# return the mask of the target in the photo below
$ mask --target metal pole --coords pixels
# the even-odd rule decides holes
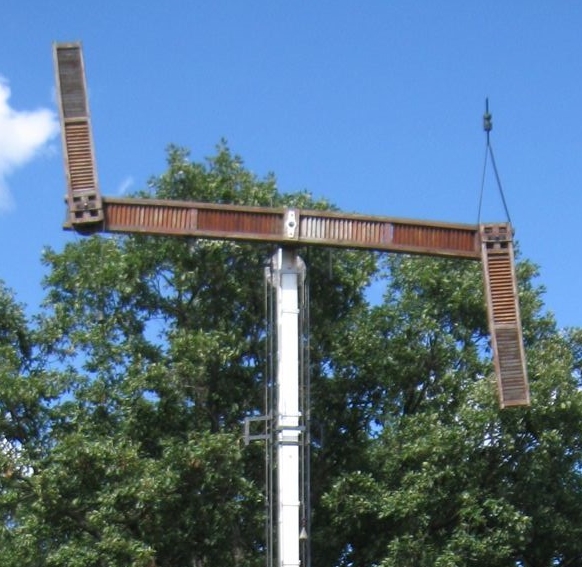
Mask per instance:
[[[275,273],[277,289],[277,423],[277,480],[278,502],[278,561],[280,567],[300,567],[300,538],[299,455],[300,418],[299,407],[299,314],[298,291],[300,280],[304,274],[304,264],[293,249],[279,249],[276,255]]]

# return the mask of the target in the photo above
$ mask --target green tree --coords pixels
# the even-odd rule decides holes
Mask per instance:
[[[427,566],[467,566],[471,565],[543,567],[577,565],[582,561],[582,456],[580,366],[579,331],[559,333],[551,316],[542,312],[541,289],[534,287],[535,268],[527,261],[519,265],[520,295],[532,396],[532,407],[498,410],[487,347],[481,278],[478,267],[450,260],[389,258],[384,302],[358,318],[337,374],[345,381],[364,383],[350,403],[355,419],[369,434],[367,457],[341,472],[323,497],[326,522],[337,541],[328,534],[325,542],[335,546],[336,565]],[[352,396],[356,390],[348,386],[344,394]]]
[[[27,480],[26,499],[20,499],[18,521],[6,522],[5,537],[16,545],[0,549],[0,558],[5,565],[153,566],[262,565],[264,543],[263,455],[260,446],[243,447],[241,436],[243,417],[263,412],[266,348],[264,266],[274,251],[272,246],[136,235],[132,237],[91,237],[69,243],[63,252],[47,250],[43,259],[49,268],[45,309],[38,321],[37,348],[47,368],[58,368],[61,388],[50,402],[39,401],[44,419],[42,451],[30,461],[35,471]],[[183,149],[170,148],[166,173],[150,181],[151,197],[259,205],[292,205],[313,208],[329,208],[327,202],[315,202],[307,193],[281,195],[272,176],[260,181],[223,144],[215,157],[202,164],[192,163]],[[325,266],[320,282],[312,291],[319,320],[313,334],[321,337],[313,359],[323,359],[333,336],[328,326],[363,300],[365,284],[374,268],[373,256],[350,253],[335,254],[331,271],[328,252],[312,252],[308,261]],[[19,499],[16,488],[8,492]]]
[[[0,473],[0,561],[5,566],[142,567],[201,567],[226,564],[250,567],[264,565],[263,453],[259,443],[245,447],[241,438],[244,416],[262,414],[269,347],[265,314],[264,265],[275,249],[265,245],[135,235],[130,237],[95,236],[70,242],[62,252],[45,251],[47,297],[42,313],[29,323],[9,291],[0,288]],[[300,252],[307,263],[310,294],[310,370],[312,385],[312,564],[331,567],[402,565],[548,567],[580,564],[582,553],[580,451],[582,331],[560,331],[545,312],[533,265],[520,263],[520,296],[533,400],[531,408],[499,411],[493,382],[479,266],[472,263],[308,248]],[[332,207],[306,193],[281,194],[272,175],[259,180],[223,143],[215,156],[202,163],[192,162],[184,149],[169,148],[167,171],[151,180],[146,197],[267,206]],[[366,299],[366,288],[384,286],[383,300],[371,306]]]

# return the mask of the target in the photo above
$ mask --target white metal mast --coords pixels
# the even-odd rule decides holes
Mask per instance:
[[[299,450],[300,424],[299,401],[299,309],[298,290],[305,271],[303,262],[293,249],[279,249],[275,258],[275,280],[277,299],[277,392],[276,437],[277,451],[278,563],[279,567],[300,567],[300,541]]]

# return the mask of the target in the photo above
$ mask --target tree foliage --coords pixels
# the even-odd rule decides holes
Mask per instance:
[[[533,399],[531,407],[500,411],[497,406],[487,342],[479,268],[447,260],[390,258],[388,268],[390,274],[383,303],[366,312],[356,328],[345,360],[358,365],[349,369],[349,379],[366,382],[356,406],[372,437],[366,467],[340,473],[322,499],[329,523],[342,547],[339,565],[435,565],[542,566],[579,564],[582,559],[581,530],[581,431],[582,405],[576,347],[580,331],[558,332],[552,317],[541,312],[540,290],[531,285],[536,270],[526,261],[519,266],[527,356]]]
[[[43,259],[48,268],[45,308],[30,322],[8,289],[0,288],[0,561],[7,566],[201,567],[225,564],[253,567],[264,564],[263,455],[259,444],[244,446],[241,438],[244,416],[262,413],[268,352],[263,269],[274,248],[264,245],[136,235],[129,237],[92,237],[71,241],[62,252],[47,250]],[[470,262],[311,249],[301,251],[309,271],[312,404],[312,564],[333,567],[413,566],[565,567],[582,563],[581,392],[582,330],[560,330],[544,308],[535,267],[525,260],[519,264],[520,296],[533,406],[499,411],[494,387],[479,266]],[[215,156],[202,163],[192,162],[184,149],[169,148],[167,172],[151,180],[147,197],[267,206],[332,207],[306,193],[281,194],[272,175],[259,180],[222,144]],[[369,304],[368,286],[382,289],[382,300]]]

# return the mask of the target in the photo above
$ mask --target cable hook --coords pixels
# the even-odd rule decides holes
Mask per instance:
[[[483,116],[483,128],[486,133],[487,137],[487,142],[489,145],[489,134],[491,131],[493,126],[492,121],[492,116],[489,111],[489,102],[487,97],[485,103],[485,112]]]
[[[485,112],[483,116],[483,128],[486,133],[486,142],[485,157],[483,169],[480,195],[478,213],[478,224],[480,223],[482,202],[483,198],[485,180],[488,156],[490,157],[495,175],[498,188],[502,201],[508,222],[511,224],[511,220],[504,193],[494,157],[492,146],[490,142],[490,133],[493,126],[491,113],[489,111],[489,101],[487,97],[485,100]]]

